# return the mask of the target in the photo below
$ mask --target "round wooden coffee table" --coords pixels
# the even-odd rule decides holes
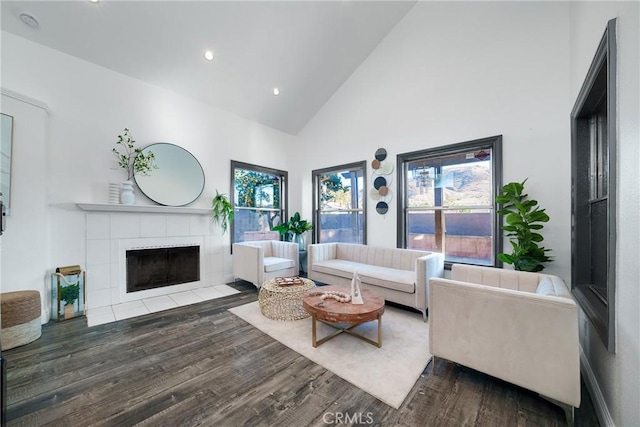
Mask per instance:
[[[382,344],[382,330],[381,321],[385,306],[384,298],[367,289],[362,289],[364,304],[358,304],[344,303],[328,298],[322,301],[321,294],[327,291],[338,291],[350,294],[350,288],[346,286],[331,285],[319,287],[306,292],[303,298],[303,308],[312,316],[312,346],[316,347],[340,334],[345,333],[361,339],[380,348]],[[352,330],[356,326],[374,320],[378,320],[378,333],[377,342],[361,335]],[[333,333],[317,341],[317,320],[336,329]],[[344,329],[338,324],[351,324]]]

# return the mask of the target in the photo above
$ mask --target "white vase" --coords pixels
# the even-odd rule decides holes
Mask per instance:
[[[133,205],[135,201],[135,197],[133,189],[133,182],[129,180],[122,182],[121,186],[120,199],[120,203],[124,205]]]

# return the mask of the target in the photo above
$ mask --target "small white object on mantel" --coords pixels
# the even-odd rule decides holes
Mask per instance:
[[[111,204],[119,204],[120,202],[120,187],[118,183],[109,183],[108,199],[108,203]]]
[[[135,201],[135,196],[133,188],[133,182],[129,180],[122,182],[121,186],[120,199],[120,203],[124,205],[134,205]]]
[[[357,271],[356,270],[352,279],[351,284],[351,303],[359,305],[360,304],[364,304],[361,291],[361,280]]]

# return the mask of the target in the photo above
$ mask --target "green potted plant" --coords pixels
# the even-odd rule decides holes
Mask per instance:
[[[220,194],[216,189],[216,196],[212,200],[212,220],[221,227],[223,235],[228,229],[229,223],[233,220],[234,216],[234,209],[228,198],[225,194]]]
[[[543,223],[549,222],[549,218],[544,209],[540,209],[536,200],[529,199],[527,194],[523,194],[525,179],[522,183],[512,182],[504,185],[501,192],[495,199],[501,207],[497,214],[504,215],[506,224],[502,228],[509,239],[513,249],[512,254],[500,253],[497,257],[503,262],[514,266],[515,270],[534,272],[542,271],[545,263],[554,261],[546,254],[551,250],[538,245],[543,241],[543,236],[537,232],[544,227]]]
[[[78,298],[80,289],[79,284],[71,285],[60,287],[60,300],[65,301],[64,312],[64,318],[67,319],[71,318],[75,316],[75,302]]]
[[[305,250],[304,233],[314,228],[313,225],[306,220],[301,219],[300,213],[296,212],[287,222],[277,225],[272,228],[273,231],[278,231],[279,233],[285,240],[298,243],[300,250]]]

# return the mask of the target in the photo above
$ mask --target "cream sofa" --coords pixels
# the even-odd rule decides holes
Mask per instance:
[[[359,272],[363,288],[369,288],[389,301],[415,308],[421,311],[425,320],[428,306],[428,280],[433,277],[442,277],[444,270],[444,259],[442,254],[415,250],[388,248],[346,243],[309,244],[308,251],[308,278],[328,284],[350,285],[355,270]]]
[[[298,244],[296,243],[271,240],[242,242],[233,244],[233,276],[251,282],[258,288],[266,281],[278,277],[289,277],[299,275],[299,259]]]
[[[429,312],[430,334],[430,352],[434,355],[469,367],[536,392],[545,397],[568,406],[567,416],[572,421],[573,407],[580,406],[580,372],[577,306],[563,280],[556,276],[485,267],[453,264],[450,279],[434,278],[430,279],[430,307]]]

